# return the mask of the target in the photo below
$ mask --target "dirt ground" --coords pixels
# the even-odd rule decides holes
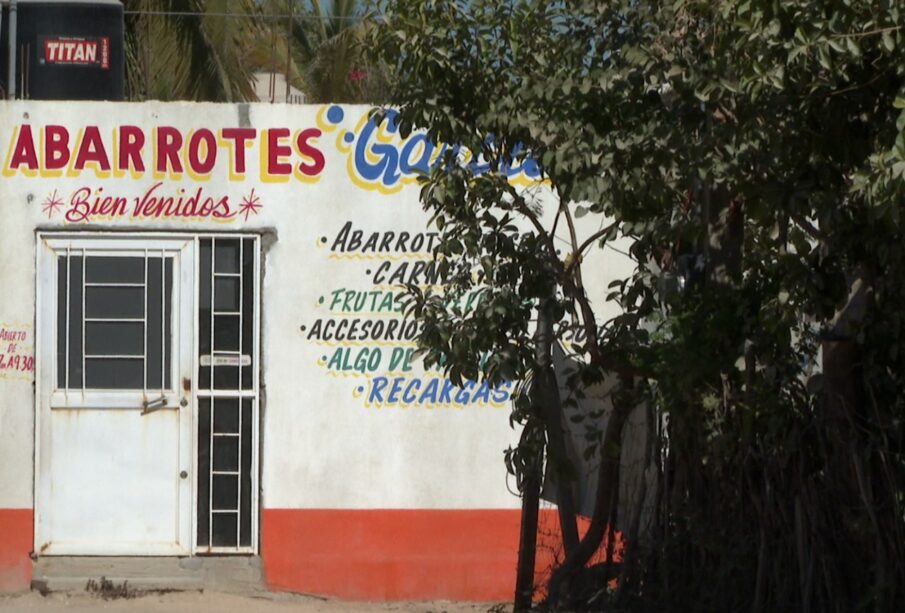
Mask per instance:
[[[29,612],[52,611],[92,612],[97,611],[110,611],[136,613],[179,612],[204,613],[347,613],[360,612],[370,613],[395,611],[401,613],[475,613],[491,611],[498,612],[509,611],[508,607],[493,604],[457,603],[437,601],[429,602],[360,603],[323,599],[316,597],[282,593],[268,593],[251,596],[208,592],[196,592],[146,593],[127,598],[105,599],[89,593],[55,593],[43,596],[36,592],[0,596],[0,611],[24,611]]]

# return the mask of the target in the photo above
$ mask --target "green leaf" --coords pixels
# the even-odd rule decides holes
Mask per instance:
[[[821,66],[827,70],[832,70],[832,60],[829,52],[826,47],[819,47],[817,55],[817,59]],[[831,45],[834,43],[830,43]]]
[[[573,85],[572,77],[568,77],[563,83],[562,90],[565,95],[570,95]]]
[[[846,48],[850,54],[857,58],[861,58],[861,50],[859,45],[856,39],[851,36],[845,37]]]

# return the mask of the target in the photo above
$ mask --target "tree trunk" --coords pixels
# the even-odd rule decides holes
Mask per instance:
[[[541,462],[539,456],[525,476],[523,481],[521,519],[516,584],[513,613],[531,610],[534,590],[534,575],[535,567],[541,473]]]

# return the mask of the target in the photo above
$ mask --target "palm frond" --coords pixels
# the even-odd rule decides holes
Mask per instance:
[[[140,11],[127,20],[127,39],[142,46],[131,53],[136,60],[129,68],[134,71],[140,68],[144,75],[129,74],[129,83],[147,82],[145,95],[152,98],[224,101],[252,100],[254,96],[251,66],[246,56],[250,43],[258,37],[259,27],[255,2],[250,0],[134,0],[127,3],[126,9]],[[225,16],[220,13],[230,13],[238,16]]]

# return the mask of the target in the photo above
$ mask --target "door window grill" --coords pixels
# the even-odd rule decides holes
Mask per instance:
[[[254,451],[257,432],[257,354],[256,350],[257,238],[210,237],[199,240],[198,373],[198,446],[196,542],[199,550],[220,553],[241,553],[253,550],[255,540],[256,494],[253,487],[256,468]]]
[[[68,248],[57,256],[56,388],[63,390],[169,390],[171,386],[173,256],[159,251],[133,255],[118,255]]]

